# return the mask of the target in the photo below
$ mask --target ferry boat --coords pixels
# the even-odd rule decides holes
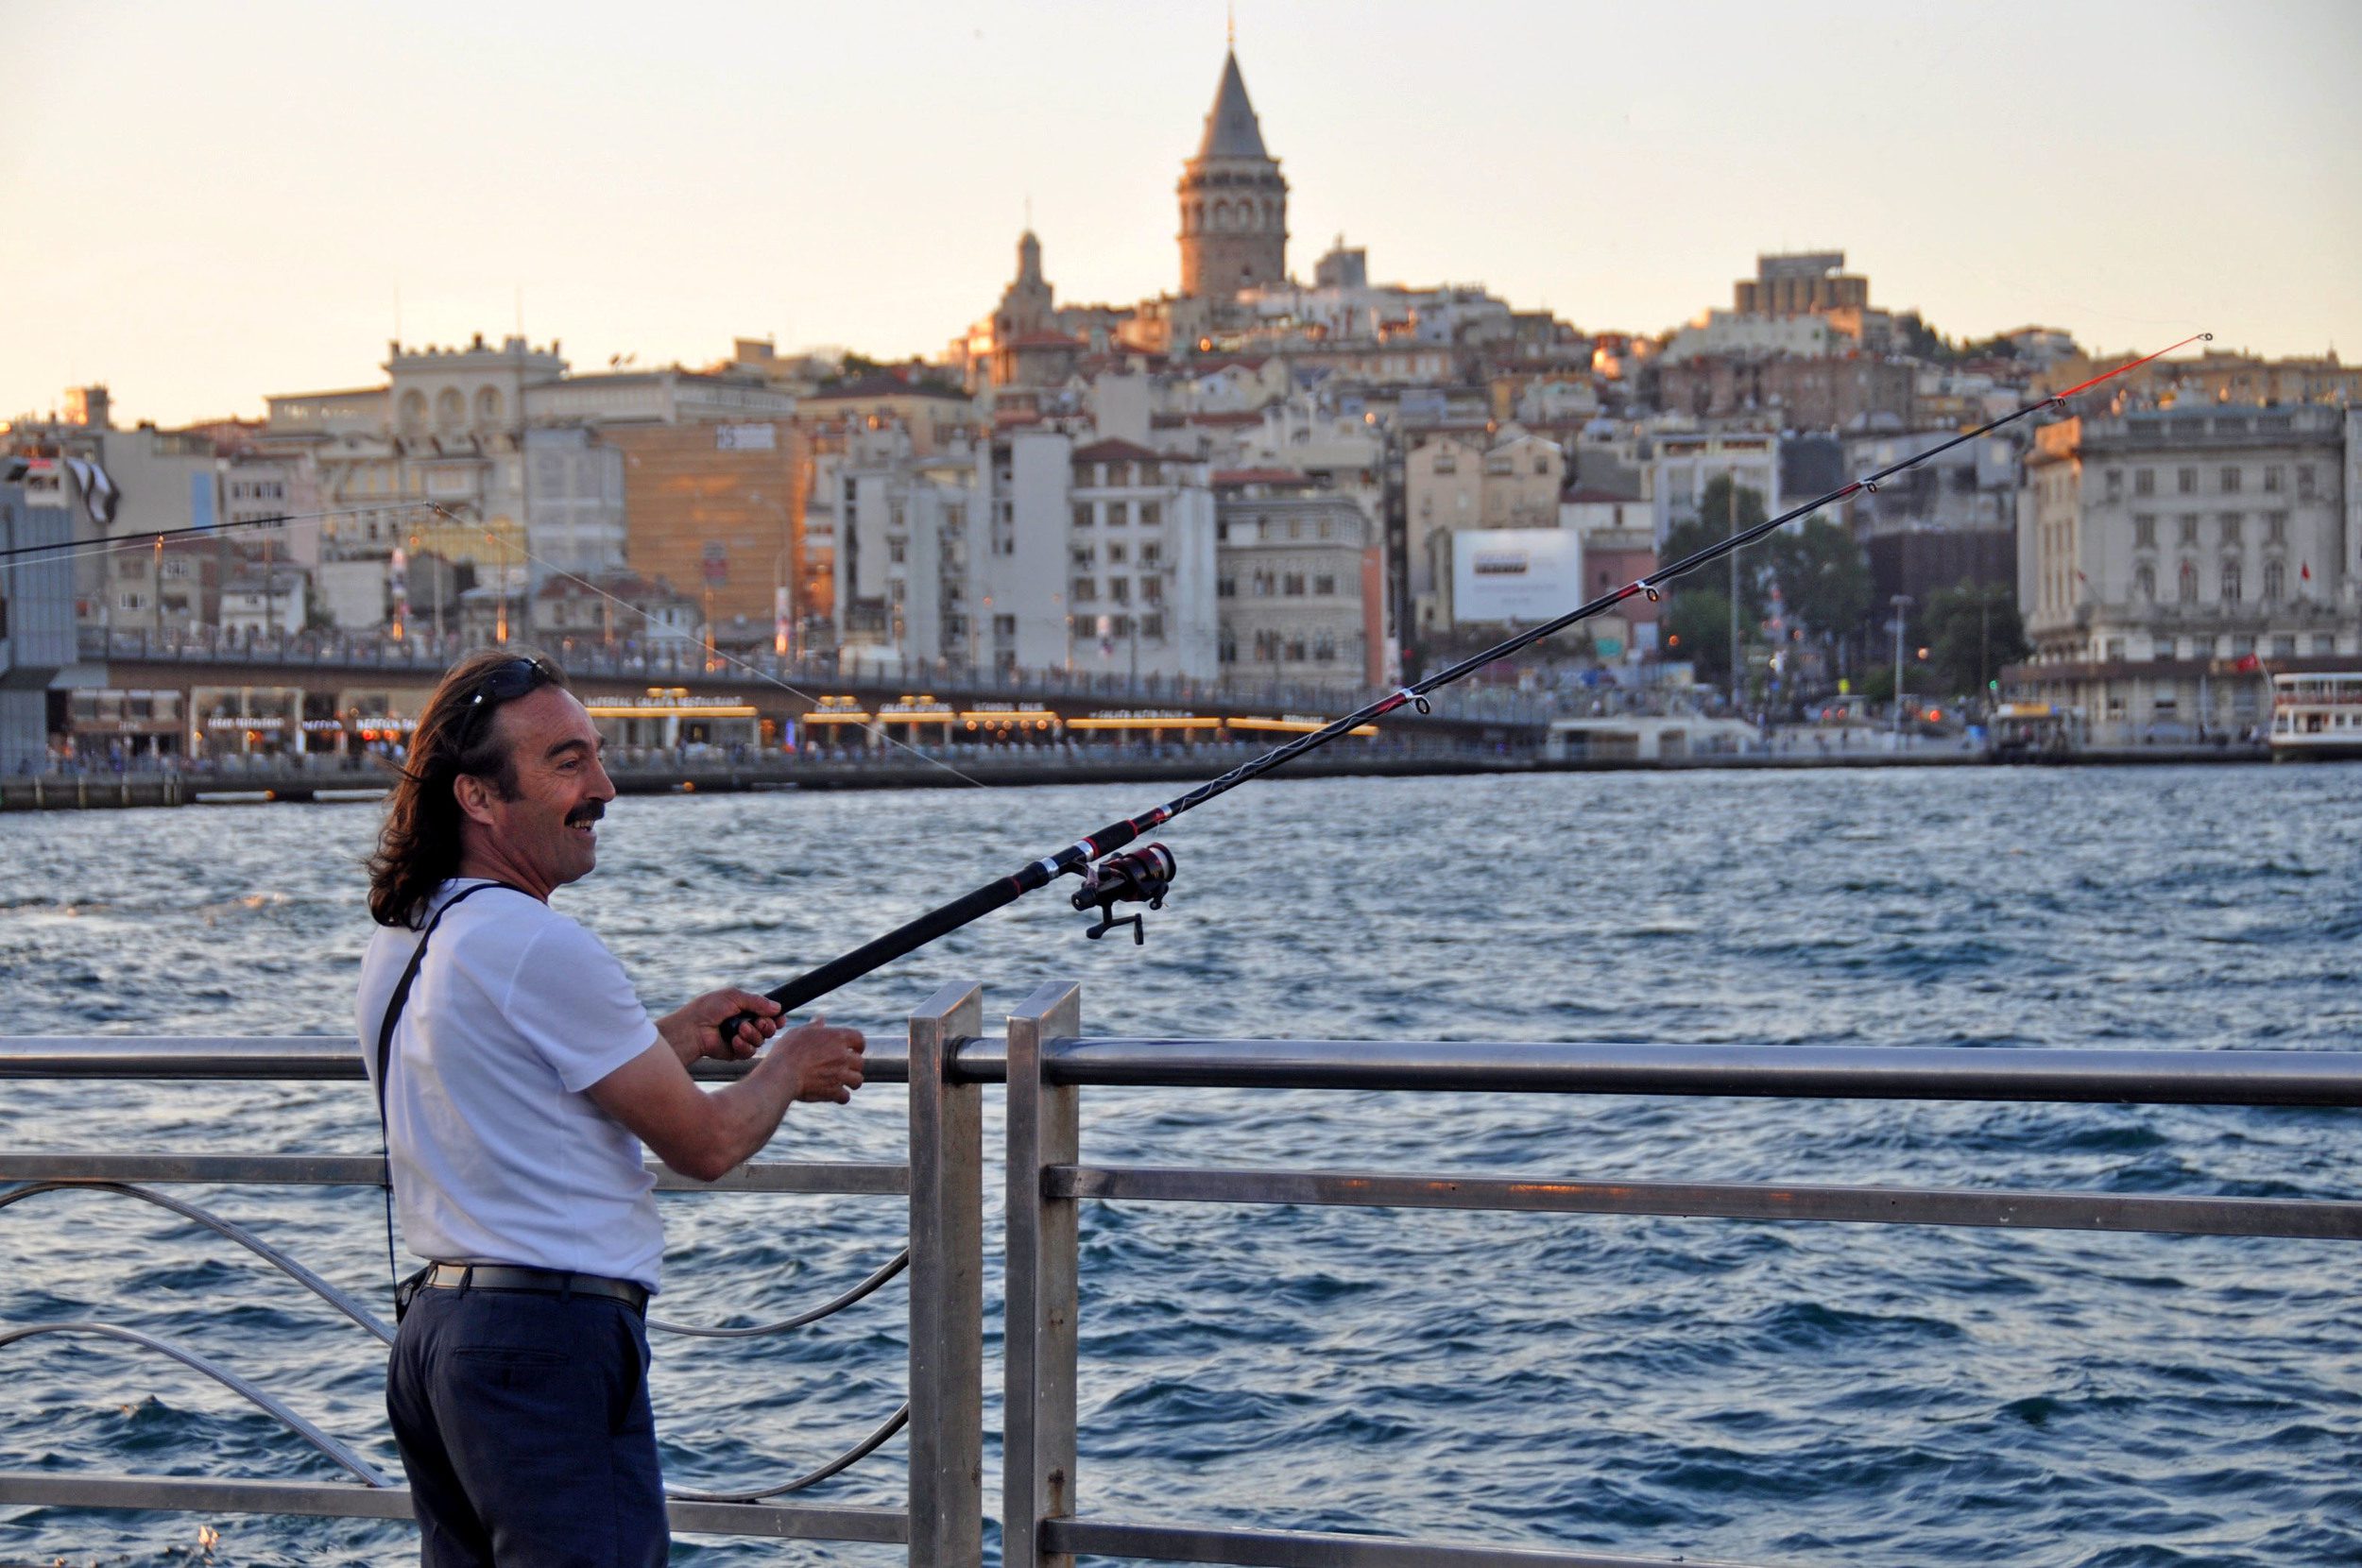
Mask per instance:
[[[2362,671],[2349,672],[2274,674],[2273,679],[2273,710],[2268,741],[2273,760],[2362,758]]]

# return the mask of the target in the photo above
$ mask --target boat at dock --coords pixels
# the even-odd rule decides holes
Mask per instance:
[[[2268,741],[2274,761],[2362,758],[2362,671],[2275,674],[2272,679],[2273,707]]]

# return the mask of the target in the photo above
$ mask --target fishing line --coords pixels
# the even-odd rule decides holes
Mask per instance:
[[[69,559],[87,554],[102,554],[131,548],[159,548],[165,539],[194,536],[215,537],[235,529],[280,526],[300,522],[412,510],[434,505],[425,502],[396,502],[384,504],[298,514],[286,514],[159,530],[144,530],[134,534],[16,547],[0,551],[0,561],[46,552]]]
[[[1116,922],[1110,915],[1115,903],[1140,902],[1158,909],[1172,881],[1175,865],[1171,850],[1155,843],[1129,855],[1116,854],[1141,834],[1367,723],[1411,707],[1423,715],[1432,710],[1426,695],[1546,638],[1639,596],[1657,603],[1666,584],[1754,542],[1789,523],[1856,494],[1874,494],[1882,483],[1948,451],[2045,409],[2062,409],[2077,395],[2213,334],[2199,333],[2023,406],[1722,539],[1560,616],[1524,631],[1256,758],[1138,817],[1123,819],[765,993],[785,1014],[1065,876],[1074,874],[1082,883],[1070,901],[1078,911],[1098,910],[1099,925],[1086,934],[1096,937],[1117,925],[1131,925],[1137,943],[1141,935],[1137,916]],[[721,1026],[725,1039],[734,1033],[744,1015]]]

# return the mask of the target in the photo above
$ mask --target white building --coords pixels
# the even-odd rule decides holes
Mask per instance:
[[[2019,600],[2036,658],[2016,673],[2018,692],[2074,709],[2090,740],[2110,744],[2237,732],[2266,722],[2270,672],[2350,668],[2362,650],[2362,558],[2357,558],[2353,498],[2352,413],[2330,408],[2202,405],[2102,418],[2062,420],[2038,430],[2019,511]]]
[[[1762,497],[1768,516],[1782,510],[1777,435],[1769,432],[1670,433],[1658,436],[1654,444],[1651,494],[1654,511],[1655,540],[1661,549],[1674,524],[1700,520],[1700,504],[1708,487],[1717,477],[1730,477],[1737,487],[1754,490]],[[1725,520],[1706,519],[1719,524]]]

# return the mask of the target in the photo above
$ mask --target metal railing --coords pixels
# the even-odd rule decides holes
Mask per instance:
[[[1559,1175],[1423,1175],[1368,1171],[1093,1165],[1080,1156],[1083,1089],[1260,1089],[2314,1107],[2362,1107],[2362,1053],[1193,1040],[1084,1037],[1079,986],[1044,985],[1010,1014],[1003,1039],[984,1037],[979,986],[947,985],[911,1018],[906,1053],[872,1048],[869,1078],[910,1083],[908,1165],[751,1164],[711,1191],[908,1195],[910,1209],[909,1491],[904,1510],[773,1500],[853,1461],[890,1435],[890,1423],[813,1475],[760,1493],[674,1495],[676,1529],[907,1543],[915,1565],[977,1565],[983,1557],[982,1084],[1007,1086],[1002,1553],[1007,1568],[1069,1568],[1075,1554],[1252,1565],[1632,1568],[1655,1559],[1608,1554],[1091,1515],[1081,1511],[1077,1454],[1080,1204],[1088,1202],[1284,1204],[2362,1240],[2362,1202],[2099,1192],[1573,1179]],[[163,1351],[248,1394],[355,1474],[358,1484],[99,1474],[71,1471],[0,1473],[0,1504],[405,1517],[408,1493],[285,1406],[182,1348],[102,1323],[0,1332],[0,1347],[40,1332],[107,1333]],[[382,1338],[370,1314],[238,1226],[144,1188],[143,1184],[251,1182],[380,1185],[385,1168],[377,1156],[0,1153],[0,1208],[60,1185],[108,1187],[162,1203],[272,1261]],[[0,1040],[0,1078],[360,1080],[358,1054],[350,1040]],[[855,1302],[891,1277],[891,1264],[833,1302],[764,1329],[784,1329]],[[699,1185],[657,1170],[666,1190]]]
[[[729,1535],[906,1543],[914,1565],[974,1564],[981,1555],[982,1330],[981,1110],[976,1086],[952,1082],[943,1065],[954,1043],[981,1030],[981,992],[954,985],[913,1015],[904,1050],[881,1042],[866,1056],[870,1082],[910,1083],[908,1163],[750,1162],[717,1183],[699,1184],[651,1165],[658,1190],[908,1198],[910,1241],[901,1253],[832,1300],[772,1323],[711,1329],[650,1317],[651,1330],[705,1338],[742,1338],[788,1332],[854,1305],[907,1269],[910,1277],[909,1397],[904,1406],[844,1453],[785,1482],[737,1492],[670,1491],[667,1502],[674,1529]],[[36,1471],[0,1472],[0,1504],[402,1519],[411,1514],[409,1492],[352,1449],[239,1373],[186,1346],[120,1325],[85,1321],[27,1325],[0,1332],[0,1348],[47,1335],[109,1337],[166,1355],[265,1410],[354,1477],[335,1483]],[[242,1226],[150,1187],[177,1184],[384,1186],[386,1167],[379,1155],[0,1152],[1,1210],[47,1192],[97,1190],[155,1203],[253,1252],[387,1345],[393,1331],[361,1304]],[[0,1039],[0,1078],[163,1081],[363,1081],[355,1043],[332,1037],[134,1039],[87,1037]],[[905,1508],[780,1500],[842,1472],[908,1427],[910,1457]],[[744,1065],[706,1063],[699,1078],[736,1077]]]
[[[1080,1512],[1077,1467],[1078,1208],[1084,1201],[1312,1205],[2080,1230],[2362,1240],[2362,1202],[2024,1191],[1409,1175],[1358,1171],[1114,1167],[1087,1164],[1080,1155],[1080,1091],[1086,1087],[1285,1089],[1504,1094],[1645,1095],[2339,1107],[2362,1106],[2362,1053],[1702,1047],[1083,1038],[1079,987],[1054,983],[1034,992],[1010,1018],[1004,1055],[970,1048],[956,1064],[962,1075],[1006,1078],[1008,1101],[1003,1533],[1005,1568],[1070,1568],[1075,1554],[1288,1568],[1627,1568],[1665,1562],[1620,1555],[1093,1516]]]

